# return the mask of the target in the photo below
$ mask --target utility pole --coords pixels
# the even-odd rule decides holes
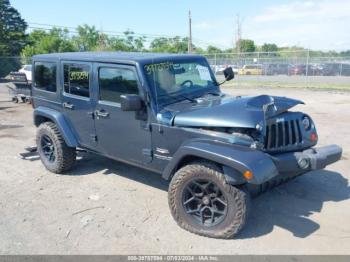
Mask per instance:
[[[100,26],[100,31],[98,32],[99,36],[99,50],[101,51],[105,51],[106,47],[105,38],[105,34],[104,36],[103,30],[102,23]]]
[[[237,14],[236,19],[236,32],[235,41],[234,45],[236,48],[237,53],[239,54],[241,50],[240,41],[242,37],[242,31],[241,22],[239,14]]]
[[[189,9],[189,30],[188,45],[188,52],[189,54],[192,53],[192,34],[191,19],[191,11]]]

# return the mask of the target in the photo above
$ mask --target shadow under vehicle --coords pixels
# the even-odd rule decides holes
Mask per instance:
[[[169,181],[168,200],[172,216],[182,228],[200,235],[218,238],[231,238],[241,230],[246,222],[250,196],[250,192],[261,191],[313,170],[319,170],[341,159],[342,150],[339,146],[333,145],[316,148],[318,137],[315,125],[310,116],[302,112],[290,111],[293,107],[304,102],[284,97],[263,95],[251,97],[231,97],[221,92],[220,87],[206,59],[197,55],[176,55],[140,53],[59,53],[33,56],[33,92],[34,124],[38,127],[36,139],[38,153],[44,166],[53,173],[66,173],[72,168],[76,160],[77,149],[81,149],[161,174],[163,178]],[[232,68],[227,67],[224,71],[225,82],[235,77]]]

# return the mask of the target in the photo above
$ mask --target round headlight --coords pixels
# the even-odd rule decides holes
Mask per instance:
[[[302,124],[304,128],[306,131],[310,130],[311,126],[311,121],[309,117],[308,116],[304,116],[302,120]]]

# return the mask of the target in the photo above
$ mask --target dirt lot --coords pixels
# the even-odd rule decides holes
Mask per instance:
[[[0,86],[0,254],[350,254],[350,188],[348,182],[350,175],[350,110],[350,93],[337,92],[283,89],[243,89],[232,87],[224,91],[237,95],[252,95],[265,93],[302,99],[308,104],[295,108],[310,113],[318,126],[320,145],[335,143],[342,145],[344,150],[343,160],[322,171],[309,173],[258,197],[253,200],[251,214],[245,229],[235,240],[219,240],[200,237],[180,229],[172,219],[167,204],[167,183],[163,182],[158,175],[86,153],[81,154],[75,169],[67,175],[55,175],[46,171],[36,155],[29,160],[21,160],[18,155],[26,146],[34,144],[35,129],[32,124],[32,110],[29,105],[9,103],[4,86]]]

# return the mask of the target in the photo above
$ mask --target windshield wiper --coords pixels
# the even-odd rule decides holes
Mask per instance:
[[[206,92],[206,94],[217,96],[221,96],[223,94],[221,92],[217,92],[209,91],[210,92]]]
[[[172,95],[174,95],[180,97],[194,103],[198,102],[196,100],[187,96],[177,92],[172,92],[174,93],[167,93],[166,95],[162,95],[162,97],[169,97],[173,99],[175,99],[177,98]]]
[[[179,94],[177,95],[193,103],[197,103],[198,102],[194,99],[181,94]]]

